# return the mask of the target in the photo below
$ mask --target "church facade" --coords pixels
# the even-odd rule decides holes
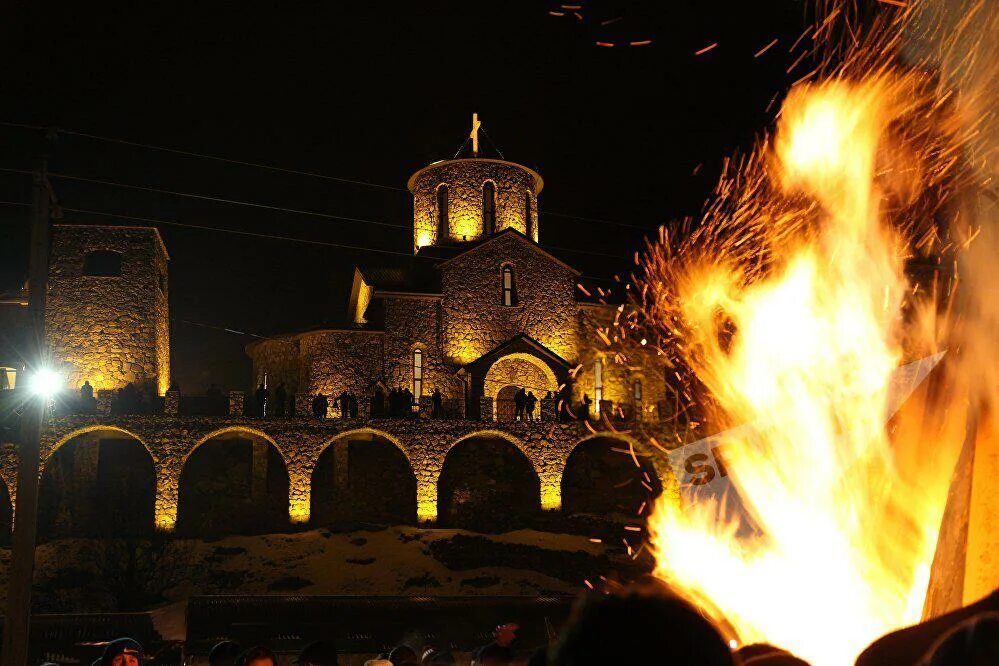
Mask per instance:
[[[486,419],[508,417],[515,392],[522,387],[541,401],[547,396],[568,395],[568,402],[583,404],[589,400],[593,414],[609,409],[626,418],[653,418],[664,392],[663,370],[653,358],[623,365],[601,351],[599,330],[611,328],[619,306],[596,302],[579,286],[580,273],[539,245],[538,197],[544,182],[532,169],[504,160],[470,157],[433,163],[414,174],[408,183],[414,199],[413,257],[385,265],[357,265],[343,326],[294,333],[250,344],[246,349],[253,361],[255,383],[273,387],[283,384],[288,394],[337,396],[345,392],[364,397],[400,388],[411,391],[417,404],[427,406],[431,395],[439,391],[448,417]]]

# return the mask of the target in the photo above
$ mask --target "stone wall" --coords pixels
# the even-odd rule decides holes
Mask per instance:
[[[360,330],[316,332],[303,335],[300,342],[303,373],[303,385],[306,392],[336,396],[345,391],[359,395],[371,395],[375,385],[382,377],[384,346],[384,333]]]
[[[53,231],[46,315],[46,337],[55,361],[66,371],[70,387],[76,389],[87,379],[96,390],[120,388],[129,383],[152,381],[160,393],[165,392],[170,382],[169,323],[167,283],[167,254],[157,231],[153,228],[55,225]],[[86,254],[95,251],[112,251],[122,254],[121,275],[112,277],[83,275]]]
[[[378,435],[395,444],[408,460],[416,479],[417,509],[420,520],[435,520],[437,509],[437,485],[449,450],[470,437],[493,437],[507,440],[523,452],[540,478],[541,505],[546,509],[559,509],[561,502],[561,482],[568,457],[577,444],[597,435],[612,437],[633,447],[638,455],[647,457],[666,487],[670,474],[667,457],[647,444],[640,433],[601,432],[577,423],[488,423],[466,420],[386,419],[332,419],[321,421],[308,418],[281,419],[145,416],[109,417],[97,415],[78,415],[53,418],[44,431],[41,448],[42,470],[56,449],[75,437],[108,438],[134,437],[147,448],[156,472],[155,521],[157,528],[171,531],[176,523],[181,473],[190,454],[208,439],[233,437],[270,442],[280,454],[289,478],[289,517],[292,522],[307,522],[310,514],[312,474],[322,452],[335,441],[360,435]],[[0,445],[0,469],[9,477],[16,465],[16,449]],[[668,441],[666,435],[656,432],[659,441]],[[12,489],[12,479],[5,479]]]
[[[518,334],[523,332],[571,363],[577,358],[578,327],[577,306],[574,298],[576,273],[541,250],[518,234],[508,233],[496,237],[442,265],[444,354],[446,358],[457,365],[465,365]],[[504,264],[513,267],[517,302],[512,306],[503,306],[502,271]]]
[[[456,369],[448,365],[443,350],[441,320],[441,301],[439,297],[410,295],[402,296],[381,296],[384,301],[385,323],[385,381],[389,388],[399,386],[412,389],[414,351],[419,348],[423,354],[423,395],[430,395],[435,389],[439,389],[446,401],[464,399],[464,387],[454,375]]]
[[[288,395],[295,395],[303,386],[303,368],[301,356],[301,335],[294,335],[253,342],[245,348],[252,361],[253,373],[250,384],[247,388],[251,390],[262,382],[266,373],[269,387],[275,387],[284,382]]]
[[[483,235],[483,185],[490,181],[495,185],[496,211],[496,232],[506,228],[514,228],[538,241],[537,196],[543,186],[540,176],[531,170],[517,164],[499,160],[471,158],[442,161],[419,170],[409,181],[409,188],[414,196],[414,248],[451,241],[474,240]],[[441,185],[447,185],[449,204],[448,208],[449,238],[438,238],[437,191]],[[527,223],[526,197],[530,197],[531,225]]]

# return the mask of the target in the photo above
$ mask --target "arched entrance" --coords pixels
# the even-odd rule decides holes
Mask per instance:
[[[59,446],[45,462],[40,481],[39,498],[38,533],[43,538],[122,536],[146,535],[152,532],[156,476],[153,460],[140,440],[123,431],[98,429],[73,435]]]
[[[312,475],[311,510],[311,522],[315,525],[334,525],[347,523],[396,524],[416,523],[416,479],[407,457],[397,445],[384,435],[376,432],[363,431],[344,434],[330,443],[320,456]]]
[[[622,519],[634,519],[640,508],[651,508],[651,501],[662,492],[661,484],[651,463],[641,455],[632,455],[628,442],[608,437],[596,436],[580,442],[570,454],[562,478],[562,504],[565,515],[586,514]]]
[[[289,479],[284,460],[274,443],[259,433],[236,429],[211,436],[195,448],[186,461],[180,476],[177,531],[185,535],[212,536],[227,534],[255,534],[283,530],[288,524]]]
[[[484,532],[499,532],[529,526],[540,513],[540,480],[531,462],[516,445],[504,438],[489,433],[464,439],[453,446],[446,456],[438,482],[438,523],[443,527],[455,527]]]
[[[486,373],[483,384],[483,395],[493,399],[494,411],[494,418],[499,421],[514,421],[515,413],[514,396],[519,389],[523,388],[534,395],[539,404],[548,391],[555,393],[559,385],[554,372],[544,361],[528,353],[516,352],[503,356],[495,361]]]

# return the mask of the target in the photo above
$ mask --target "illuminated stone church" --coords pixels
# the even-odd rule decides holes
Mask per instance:
[[[385,264],[357,264],[342,324],[260,340],[246,347],[254,367],[244,386],[214,396],[182,395],[170,386],[169,254],[156,228],[61,224],[53,225],[45,339],[71,399],[86,380],[94,387],[96,405],[87,409],[58,406],[43,433],[40,534],[54,536],[123,533],[176,530],[189,535],[286,529],[292,525],[328,525],[344,518],[387,524],[418,522],[449,526],[530,524],[544,514],[577,515],[609,510],[630,518],[667,484],[671,468],[639,431],[654,432],[665,443],[664,367],[653,353],[622,363],[600,340],[611,328],[619,306],[598,302],[582,288],[578,271],[539,245],[541,176],[524,165],[480,154],[473,129],[470,153],[423,167],[408,180],[414,200],[413,254]],[[6,434],[0,446],[0,538],[16,501],[17,446]],[[372,411],[373,397],[401,387],[414,396],[404,419]],[[280,415],[251,408],[254,388],[265,383],[273,397],[282,384],[290,408]],[[534,419],[517,418],[513,396],[520,390],[535,394],[538,409]],[[560,390],[565,403],[577,406],[589,400],[588,419],[562,419],[555,413]],[[4,355],[0,362],[8,388],[19,387],[23,361]],[[0,300],[0,317],[24,313],[24,294]],[[147,386],[153,398],[136,407],[122,398],[135,384]],[[356,396],[356,413],[339,413],[335,398],[346,392]],[[331,404],[323,420],[312,415],[313,399],[321,393]]]
[[[253,361],[256,383],[284,384],[289,393],[339,395],[344,391],[368,397],[377,389],[407,388],[426,406],[433,391],[441,392],[448,415],[476,418],[507,415],[519,386],[540,399],[569,383],[574,401],[591,400],[593,413],[612,405],[631,416],[644,409],[651,410],[664,391],[662,370],[616,364],[596,351],[597,329],[612,324],[616,306],[596,302],[578,287],[580,273],[539,245],[538,199],[544,184],[539,173],[507,160],[480,157],[475,145],[471,156],[436,162],[417,171],[407,182],[414,199],[413,258],[386,265],[357,265],[347,311],[340,327],[311,330],[253,343],[246,348]]]

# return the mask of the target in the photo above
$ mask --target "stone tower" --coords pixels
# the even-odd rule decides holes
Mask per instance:
[[[54,225],[53,229],[46,315],[46,338],[55,366],[66,374],[69,388],[75,389],[88,379],[95,390],[120,388],[129,383],[152,382],[159,394],[165,393],[170,382],[169,321],[167,272],[168,256],[158,230],[148,227],[114,226]]]
[[[543,186],[543,180],[534,170],[507,160],[481,157],[478,148],[478,121],[475,117],[470,137],[473,147],[470,156],[435,162],[421,169],[409,178],[408,187],[414,198],[414,250],[418,251],[421,247],[477,240],[508,228],[513,228],[538,242],[538,196]]]

